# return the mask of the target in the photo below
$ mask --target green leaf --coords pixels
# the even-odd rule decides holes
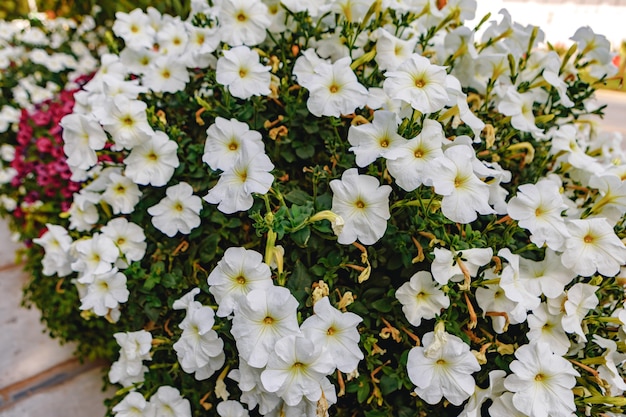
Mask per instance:
[[[310,288],[313,281],[310,275],[307,270],[306,266],[300,261],[296,261],[292,273],[287,281],[286,287],[290,289],[295,297],[300,301],[304,300],[307,296],[306,289]]]
[[[372,307],[377,310],[384,313],[391,312],[392,308],[391,302],[387,299],[383,298],[375,301],[371,304]]]
[[[305,228],[298,230],[297,232],[291,233],[291,236],[294,241],[298,246],[302,247],[306,247],[309,239],[311,235],[311,231],[309,227],[305,227]]]
[[[368,397],[370,393],[370,387],[368,383],[364,381],[361,381],[359,388],[357,392],[357,398],[358,402],[363,403]]]
[[[390,375],[383,375],[380,379],[380,383],[379,385],[382,395],[387,395],[397,390],[401,387],[401,382],[399,382],[398,378]]]
[[[303,205],[312,199],[310,195],[301,189],[295,189],[283,195],[286,200],[294,204]]]
[[[312,157],[315,153],[315,149],[312,145],[308,144],[305,145],[296,149],[295,150],[297,156],[302,159],[308,159]]]

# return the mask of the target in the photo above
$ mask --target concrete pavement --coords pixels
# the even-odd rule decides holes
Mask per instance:
[[[103,385],[102,378],[101,364],[88,363],[82,364],[72,356],[74,345],[60,346],[58,342],[49,337],[40,321],[40,313],[36,310],[29,310],[21,307],[22,288],[26,283],[28,278],[21,266],[15,262],[15,251],[19,246],[11,241],[9,232],[5,220],[0,220],[0,295],[0,377],[0,417],[97,417],[104,416],[106,410],[102,402],[110,395],[101,391]]]

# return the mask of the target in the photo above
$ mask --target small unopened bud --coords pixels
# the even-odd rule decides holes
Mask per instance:
[[[329,210],[325,210],[317,213],[310,217],[308,222],[311,223],[322,220],[326,220],[330,221],[332,230],[333,230],[334,234],[338,236],[342,231],[345,223],[343,218],[337,214]]]
[[[324,297],[328,296],[330,294],[330,290],[327,284],[322,280],[318,281],[318,282],[313,284],[312,301],[314,306],[314,304],[318,301]]]

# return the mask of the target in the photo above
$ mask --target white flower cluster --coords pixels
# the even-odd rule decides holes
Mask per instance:
[[[81,296],[81,310],[88,310],[99,316],[105,316],[111,321],[116,322],[120,316],[119,304],[128,301],[129,293],[126,285],[127,279],[121,270],[125,269],[133,262],[141,260],[144,256],[146,249],[145,236],[142,228],[122,217],[112,219],[96,233],[89,237],[73,241],[66,229],[57,225],[47,224],[47,230],[40,238],[34,239],[34,243],[44,247],[45,255],[42,261],[44,275],[57,275],[61,277],[74,273],[79,273],[74,281],[78,288]]]
[[[145,373],[148,372],[148,368],[143,364],[143,360],[151,360],[150,354],[152,339],[152,335],[148,332],[144,330],[134,332],[116,333],[114,336],[120,348],[120,352],[119,359],[112,364],[109,373],[109,380],[113,383],[119,383],[125,387],[130,387],[143,382]]]
[[[574,109],[567,83],[580,76],[579,69],[553,51],[534,50],[544,36],[537,28],[519,26],[503,11],[501,20],[488,23],[481,36],[462,25],[438,32],[427,49],[418,46],[419,38],[455,19],[473,18],[475,0],[449,0],[439,9],[433,1],[404,2],[284,1],[271,10],[262,0],[224,0],[213,6],[194,0],[192,12],[201,12],[213,24],[203,27],[150,10],[118,14],[113,30],[126,44],[120,54],[102,56],[102,67],[78,98],[75,113],[63,119],[65,150],[75,179],[93,180],[74,196],[70,229],[88,233],[99,221],[96,205],[107,205],[116,214],[132,214],[146,187],[167,187],[160,202],[147,209],[154,227],[169,237],[189,233],[201,225],[202,201],[191,185],[175,177],[181,150],[173,139],[151,127],[140,93],[160,97],[183,90],[191,78],[189,68],[208,68],[234,99],[275,98],[279,86],[271,58],[261,52],[271,36],[288,33],[295,23],[292,12],[305,12],[317,22],[318,37],[304,40],[289,81],[307,92],[306,106],[312,117],[341,117],[368,106],[372,122],[354,115],[346,137],[357,164],[329,182],[337,235],[339,244],[375,244],[385,236],[391,217],[390,198],[426,189],[433,193],[425,211],[438,211],[460,230],[480,217],[515,222],[537,248],[546,248],[543,259],[528,259],[506,247],[430,248],[431,269],[419,271],[394,292],[409,323],[416,327],[451,307],[448,289],[458,284],[473,315],[470,294],[497,336],[507,332],[510,325],[527,324],[527,343],[515,348],[509,372],[491,371],[489,388],[478,388],[473,375],[487,362],[464,341],[437,324],[408,355],[407,372],[418,396],[431,405],[444,399],[457,406],[465,405],[464,415],[477,415],[488,398],[490,415],[569,416],[576,410],[572,389],[579,374],[564,356],[582,351],[588,341],[584,318],[599,305],[597,275],[616,277],[626,263],[626,247],[614,231],[626,212],[626,153],[618,137],[600,134],[580,120],[593,109]],[[215,316],[232,320],[231,332],[239,355],[239,368],[229,374],[242,391],[241,402],[265,415],[314,416],[320,403],[334,404],[338,397],[328,376],[335,372],[354,373],[362,357],[357,328],[362,318],[339,310],[325,297],[314,303],[314,314],[298,324],[298,302],[289,289],[274,284],[270,267],[255,250],[230,247],[208,277],[209,290],[217,302],[217,311],[194,300],[197,289],[177,300],[174,309],[186,309],[181,338],[173,345],[182,368],[199,380],[208,378],[224,365],[223,341],[214,329]],[[89,285],[80,308],[113,317],[128,297],[122,269],[145,255],[145,238],[140,227],[118,217],[88,237],[72,242],[63,228],[50,225],[48,233],[36,242],[45,247],[44,273],[79,273],[78,283]],[[266,153],[262,135],[244,121],[217,117],[207,129],[202,161],[221,176],[203,199],[226,215],[251,209],[255,195],[267,194],[274,181],[274,164]],[[479,143],[488,155],[499,138],[475,114],[480,107],[499,113],[519,136],[551,144],[548,174],[534,183],[518,184],[512,197],[503,185],[512,181],[512,173],[475,152]],[[605,39],[584,28],[572,37],[580,53],[579,62],[596,78],[614,74]],[[596,338],[592,341],[607,352],[599,372],[609,383],[604,392],[619,396],[626,388],[622,377],[624,360],[614,340]],[[337,21],[358,22],[363,29],[376,7],[419,16],[397,28],[390,22],[346,40]],[[167,403],[178,417],[188,415],[186,402],[163,386],[150,406],[134,391],[112,410],[125,417],[130,406],[141,409]],[[507,151],[532,163],[534,147],[524,140],[509,147]],[[96,153],[108,146],[124,160],[102,169]],[[542,129],[554,105],[572,112],[555,127]],[[385,162],[384,185],[378,178],[362,173],[381,159]],[[124,364],[115,379],[127,385],[141,380]],[[615,301],[614,318],[626,327],[623,299]],[[445,126],[465,126],[467,134],[446,138]],[[380,70],[380,81],[366,87],[364,79]],[[419,133],[403,136],[406,125],[420,125]],[[426,204],[418,198],[394,206]],[[376,64],[358,75],[355,69],[370,63]],[[470,283],[479,277],[483,282],[473,290]],[[246,414],[234,405],[232,413]],[[619,342],[626,340],[622,327]]]

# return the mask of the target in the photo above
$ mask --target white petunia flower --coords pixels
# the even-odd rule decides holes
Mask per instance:
[[[154,92],[162,92],[173,93],[184,90],[185,86],[189,81],[189,73],[185,64],[179,60],[179,56],[162,56],[156,59],[146,70],[142,78],[142,84]]]
[[[111,173],[108,177],[110,181],[105,191],[102,195],[102,200],[111,206],[114,214],[128,214],[133,212],[136,204],[138,203],[142,194],[137,185],[129,178],[123,175],[116,173]]]
[[[61,226],[52,224],[46,224],[47,231],[41,237],[33,239],[33,243],[42,246],[45,252],[42,262],[43,270],[43,275],[50,276],[55,274],[61,277],[69,275],[72,271],[71,265],[72,259],[69,252],[73,241],[66,229]]]
[[[565,224],[565,220],[560,213],[568,208],[564,203],[557,183],[550,179],[543,179],[534,184],[523,184],[519,186],[517,195],[509,200],[507,210],[510,217],[518,221],[519,226],[530,231],[530,240],[539,247],[545,244],[552,250],[561,250],[569,236]]]
[[[517,410],[530,417],[570,417],[576,409],[572,389],[576,384],[575,377],[580,376],[571,363],[560,356],[553,353],[548,343],[539,342],[521,346],[516,350],[515,355],[516,359],[510,364],[510,368],[513,373],[507,376],[504,382],[505,387],[513,393],[513,404]]]
[[[121,217],[110,220],[101,230],[102,234],[110,238],[116,244],[120,251],[121,255],[124,259],[123,266],[121,266],[119,261],[115,264],[119,267],[124,267],[135,261],[140,261],[144,257],[147,245],[145,241],[146,239],[143,229],[135,223],[129,222],[126,218]]]
[[[561,322],[564,330],[569,333],[576,333],[585,343],[587,340],[581,324],[585,316],[598,305],[599,300],[595,293],[599,287],[583,283],[576,283],[568,290],[564,299],[560,301],[561,310],[565,313],[562,317]]]
[[[98,122],[92,118],[79,114],[74,113],[65,116],[61,119],[60,126],[64,129],[62,134],[64,142],[63,150],[67,158],[66,162],[71,168],[88,169],[97,163],[98,159],[95,151],[103,148],[107,140],[106,134]]]
[[[409,103],[414,109],[424,113],[433,113],[441,109],[448,103],[450,98],[446,89],[446,78],[448,76],[444,67],[432,64],[427,58],[414,53],[393,71],[388,71],[384,74],[386,78],[383,84],[383,88],[388,95],[394,99],[400,99]]]
[[[149,410],[149,404],[141,393],[134,391],[127,394],[122,401],[121,401],[112,408],[113,413],[115,413],[115,417],[147,417]]]
[[[235,340],[240,356],[252,366],[257,368],[265,366],[276,342],[283,337],[300,333],[297,320],[298,302],[288,289],[283,287],[272,286],[264,289],[256,289],[249,292],[245,297],[241,297],[235,311],[231,332]]]
[[[402,310],[409,323],[416,327],[420,326],[422,318],[428,320],[436,317],[444,309],[450,307],[450,300],[433,279],[431,274],[426,271],[419,271],[412,276],[409,281],[398,288],[395,295],[402,305]]]
[[[242,153],[244,147],[248,149],[252,155],[259,152],[264,152],[264,146],[261,134],[255,130],[250,130],[248,125],[235,119],[228,120],[217,116],[214,123],[206,131],[207,134],[202,161],[208,164],[212,170],[219,170],[226,171],[233,168],[237,159]]]
[[[239,46],[232,49],[223,51],[223,56],[218,59],[216,71],[216,81],[220,84],[226,86],[232,96],[242,99],[247,99],[253,96],[267,95],[271,92],[269,88],[271,80],[270,71],[271,67],[262,65],[259,61],[259,57],[258,53],[246,46]]]
[[[158,187],[166,185],[173,175],[175,170],[179,165],[179,160],[177,155],[178,145],[175,141],[170,140],[164,132],[156,131],[143,143],[133,148],[128,157],[123,160],[126,165],[124,175],[138,184],[145,185],[149,184]]]
[[[80,283],[90,284],[95,276],[109,272],[113,269],[113,265],[116,261],[119,255],[119,250],[113,241],[109,237],[99,233],[95,233],[92,237],[76,241],[73,248],[77,258],[71,265],[73,270],[81,273]]]
[[[214,296],[219,307],[216,313],[217,317],[225,317],[231,314],[235,308],[240,297],[244,297],[251,291],[255,289],[265,289],[273,285],[269,266],[263,262],[263,258],[260,253],[240,247],[231,247],[226,250],[222,259],[218,262],[216,267],[209,275],[207,279],[210,293]]]
[[[148,17],[141,9],[137,8],[129,13],[116,12],[116,18],[112,28],[115,35],[120,37],[125,41],[126,47],[130,48],[139,49],[143,48],[148,49],[152,48],[155,41],[155,30],[150,26]]]
[[[357,326],[363,319],[357,315],[349,312],[342,312],[330,305],[329,297],[323,297],[313,305],[315,314],[306,319],[301,326],[301,330],[306,338],[315,344],[326,349],[326,353],[334,362],[334,366],[344,373],[350,373],[357,369],[359,361],[364,357],[359,347],[360,337]]]
[[[456,145],[446,149],[443,157],[438,158],[432,162],[433,171],[432,178],[436,193],[443,196],[441,204],[442,213],[450,220],[465,224],[474,221],[477,217],[477,212],[482,215],[496,213],[488,204],[489,198],[489,187],[475,175],[472,164],[474,156],[473,148],[463,145]]]
[[[220,417],[249,417],[248,411],[242,406],[240,402],[232,400],[219,402],[216,408],[217,412]]]
[[[470,351],[470,347],[459,338],[436,327],[435,332],[426,333],[422,339],[422,346],[412,348],[408,353],[407,370],[409,378],[416,386],[415,393],[429,404],[437,404],[444,396],[451,404],[460,405],[474,393],[476,384],[471,374],[480,370],[480,366],[477,360]]]
[[[489,372],[489,385],[485,388],[483,388],[476,386],[474,394],[471,395],[462,412],[457,417],[482,417],[481,409],[485,401],[490,400],[494,401],[505,393],[504,380],[506,373],[504,370],[497,369]],[[490,416],[494,417],[493,414]]]
[[[368,94],[367,90],[358,80],[354,72],[350,67],[351,62],[350,58],[346,57],[338,60],[332,64],[323,62],[318,64],[315,68],[315,72],[308,82],[309,97],[307,101],[307,107],[312,114],[318,117],[325,116],[332,116],[339,117],[343,114],[352,114],[356,109],[364,106],[367,100]]]
[[[166,191],[166,196],[156,205],[148,208],[148,212],[152,217],[152,224],[159,230],[171,238],[178,233],[188,234],[201,223],[199,214],[202,208],[202,200],[197,196],[193,195],[193,188],[184,181],[174,186],[168,187]]]
[[[73,197],[73,201],[69,211],[70,217],[70,223],[69,228],[70,230],[85,231],[91,230],[98,221],[99,220],[99,216],[97,208],[94,202],[86,195],[79,193],[75,193]]]
[[[494,251],[490,248],[471,248],[453,252],[444,248],[435,248],[434,251],[435,258],[432,263],[431,270],[434,279],[441,285],[446,285],[449,281],[458,282],[464,280],[464,272],[459,261],[460,260],[464,267],[471,277],[476,277],[479,268],[487,264],[491,261]]]
[[[498,111],[507,116],[511,116],[511,125],[516,129],[533,134],[535,137],[544,138],[543,130],[537,127],[533,107],[534,103],[537,99],[536,94],[532,91],[521,93],[517,92],[515,86],[509,86],[504,91],[502,99],[498,105]]]
[[[338,243],[343,244],[350,244],[358,240],[365,245],[371,245],[377,242],[385,233],[390,215],[389,208],[389,195],[392,190],[390,186],[386,185],[381,186],[376,178],[366,175],[360,175],[355,167],[345,171],[340,180],[331,180],[330,187],[333,192],[332,211],[342,217],[345,223],[343,228],[338,236]]]
[[[181,396],[179,391],[176,388],[168,386],[161,386],[154,395],[150,398],[150,403],[154,409],[155,417],[167,416],[168,417],[191,417],[191,407],[189,401]]]
[[[522,276],[520,273],[520,256],[511,252],[509,248],[503,248],[498,252],[498,256],[506,259],[507,264],[502,271],[499,285],[504,290],[506,297],[513,301],[521,304],[525,310],[532,310],[539,306],[541,300],[539,297],[540,293],[537,288],[533,284],[533,278],[528,276]]]
[[[618,352],[617,344],[614,340],[603,338],[597,335],[593,335],[593,340],[598,346],[607,350],[603,355],[605,363],[598,366],[598,371],[600,378],[609,383],[607,395],[614,396],[621,396],[626,389],[626,382],[617,367],[619,365],[626,363],[626,354]]]
[[[392,71],[396,69],[414,53],[418,38],[416,37],[406,40],[395,37],[382,27],[375,32],[378,37],[376,41],[376,55],[375,60],[380,70],[388,70]]]
[[[605,217],[610,224],[614,225],[620,221],[626,211],[626,181],[614,174],[605,174],[601,175],[592,175],[589,181],[589,186],[599,190],[599,195],[594,202],[590,212],[595,217]]]
[[[126,284],[127,280],[125,275],[119,271],[116,267],[107,272],[93,275],[93,281],[87,286],[87,294],[81,298],[80,310],[92,310],[97,316],[104,316],[108,314],[110,310],[117,308],[119,304],[128,301],[129,293]]]
[[[322,397],[321,380],[335,369],[333,358],[324,350],[322,346],[314,343],[301,335],[289,335],[276,341],[274,348],[269,357],[266,368],[261,375],[261,380],[266,390],[274,392],[285,401],[286,405],[293,406],[298,405],[304,397],[311,401],[317,402]]]
[[[394,178],[397,184],[406,191],[413,191],[423,184],[428,185],[432,185],[432,175],[431,162],[437,158],[443,156],[442,145],[445,138],[441,125],[436,121],[427,118],[424,122],[421,132],[414,138],[404,142],[394,149],[385,154],[388,171]]]
[[[252,46],[257,45],[264,41],[266,37],[266,31],[269,27],[271,22],[268,16],[268,10],[266,5],[260,0],[225,0],[220,3],[218,18],[222,41],[231,46],[236,46],[245,45]]]
[[[580,276],[591,276],[597,272],[603,275],[611,277],[619,273],[620,267],[626,263],[626,247],[617,236],[609,223],[603,218],[589,218],[578,220],[572,220],[566,223],[572,238],[567,240],[565,249],[561,258],[563,265],[576,271]]]
[[[147,141],[155,134],[148,122],[146,113],[147,105],[145,102],[138,100],[132,100],[122,95],[117,95],[111,100],[109,100],[100,117],[100,121],[106,131],[110,134],[118,149],[130,149]]]
[[[493,404],[489,408],[489,417],[528,417],[528,415],[516,409],[513,403],[513,398],[514,394],[508,391],[503,393],[499,396],[493,399]]]
[[[520,277],[527,280],[527,287],[532,294],[543,294],[548,298],[556,298],[562,294],[566,285],[570,283],[578,274],[574,270],[564,267],[561,262],[561,255],[549,249],[546,249],[544,260],[540,261],[534,261],[524,258],[519,258]]]
[[[254,201],[252,193],[266,194],[269,190],[274,180],[274,176],[271,173],[274,167],[269,158],[264,152],[255,152],[244,147],[241,154],[236,160],[232,168],[222,173],[218,182],[208,193],[203,199],[212,204],[218,204],[218,210],[224,213],[229,214],[239,211],[245,211],[251,208]]]
[[[176,352],[179,362],[183,370],[188,373],[194,373],[197,380],[203,380],[208,378],[216,371],[223,366],[225,360],[225,356],[223,351],[224,343],[213,328],[214,322],[214,313],[212,308],[204,306],[192,304],[187,310],[185,318],[179,325],[183,332],[179,340],[174,343],[173,347]]]
[[[544,342],[549,344],[553,353],[561,356],[566,354],[570,348],[571,343],[561,324],[561,315],[554,315],[549,313],[546,304],[542,303],[529,314],[527,318],[529,329],[527,335],[529,342]]]
[[[352,147],[348,149],[356,154],[356,164],[360,167],[365,167],[372,163],[379,157],[386,157],[389,152],[399,147],[405,140],[396,132],[399,124],[395,113],[383,110],[374,111],[374,117],[372,123],[367,123],[359,125],[351,125],[348,131],[348,140]]]

